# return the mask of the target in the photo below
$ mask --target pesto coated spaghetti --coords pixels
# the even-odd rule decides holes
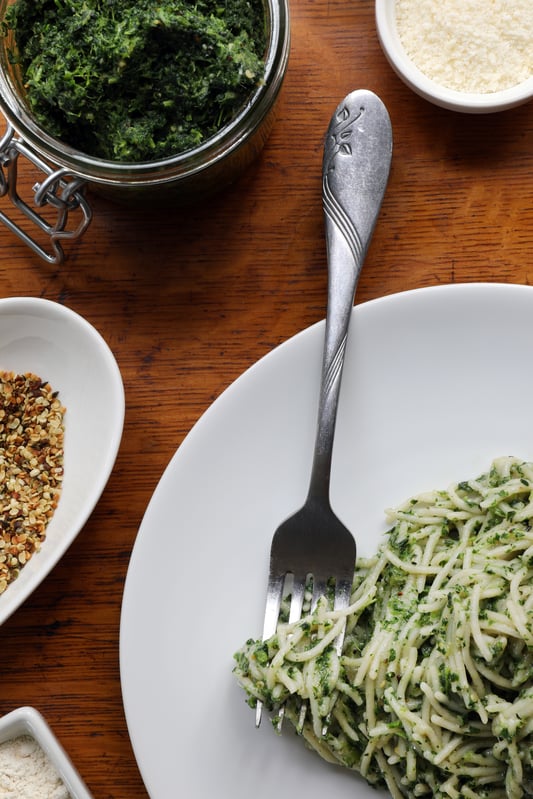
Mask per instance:
[[[357,561],[351,605],[345,612],[333,612],[325,601],[294,625],[283,624],[268,642],[249,641],[236,655],[236,676],[254,704],[258,698],[272,711],[285,702],[285,714],[322,758],[358,771],[370,784],[387,787],[394,798],[435,796],[450,799],[517,799],[532,791],[533,755],[533,465],[513,458],[500,458],[483,476],[414,498],[386,515],[393,526],[375,558]],[[346,636],[342,654],[339,659],[332,644],[346,617]]]

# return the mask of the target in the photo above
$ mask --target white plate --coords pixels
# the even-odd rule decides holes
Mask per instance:
[[[287,342],[252,367],[215,402],[184,441],[165,472],[147,510],[135,544],[125,586],[121,623],[120,658],[124,705],[135,754],[151,799],[173,799],[182,794],[198,799],[260,799],[333,796],[337,799],[377,796],[356,774],[327,765],[288,730],[278,737],[267,721],[255,731],[254,717],[232,675],[232,654],[248,637],[261,635],[270,539],[277,524],[300,505],[305,497],[313,443],[324,325],[318,324]],[[511,454],[533,460],[533,287],[472,284],[424,289],[398,294],[355,307],[341,395],[332,478],[332,503],[357,538],[360,553],[372,554],[385,528],[383,510],[418,492],[477,475],[497,456]]]
[[[0,625],[10,616],[40,583],[58,561],[81,530],[102,493],[114,464],[122,434],[124,415],[124,390],[118,366],[109,348],[101,336],[87,321],[65,306],[44,299],[22,298],[0,299],[0,370],[21,373],[32,372],[50,383],[65,407],[64,476],[62,491],[58,506],[48,526],[46,539],[40,552],[27,563],[16,580],[0,596]]]

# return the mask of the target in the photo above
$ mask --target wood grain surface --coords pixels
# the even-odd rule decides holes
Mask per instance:
[[[115,468],[96,510],[70,549],[43,584],[0,629],[0,715],[26,703],[40,709],[67,750],[96,799],[147,797],[131,748],[122,705],[118,655],[121,600],[129,558],[145,508],[171,456],[203,412],[236,377],[268,351],[325,315],[326,271],[321,202],[321,165],[324,134],[335,106],[352,89],[369,88],[379,94],[389,109],[394,131],[393,167],[383,208],[359,285],[356,302],[427,285],[479,281],[527,284],[533,281],[533,103],[497,115],[467,116],[439,109],[412,94],[391,71],[377,41],[372,0],[291,0],[293,48],[274,129],[261,156],[236,184],[211,202],[190,209],[131,210],[94,196],[94,220],[80,242],[68,246],[64,266],[50,266],[37,257],[7,229],[0,225],[0,296],[40,296],[65,304],[82,315],[100,331],[114,352],[123,375],[127,402],[124,435]],[[31,194],[32,169],[21,166],[20,181]],[[164,553],[154,552],[154,569]]]

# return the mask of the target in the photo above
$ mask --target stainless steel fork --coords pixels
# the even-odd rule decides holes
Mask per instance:
[[[353,536],[337,517],[330,506],[330,478],[337,409],[348,331],[358,279],[377,219],[388,180],[392,151],[392,134],[389,116],[381,100],[372,92],[361,90],[352,92],[337,107],[327,131],[323,161],[323,203],[328,261],[328,298],[324,349],[315,448],[308,494],[303,507],[281,524],[274,534],[271,546],[269,575],[263,633],[264,641],[275,634],[287,575],[292,576],[289,622],[297,621],[301,616],[306,582],[312,578],[312,610],[330,582],[334,583],[334,608],[341,609],[349,606],[356,556],[356,546]],[[262,705],[257,703],[256,725],[261,721]],[[342,636],[336,641],[339,654],[342,647]]]

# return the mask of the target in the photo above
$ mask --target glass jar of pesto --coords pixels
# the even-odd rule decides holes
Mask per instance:
[[[0,145],[0,195],[6,195],[50,236],[51,254],[13,223],[8,225],[46,260],[56,263],[63,259],[62,240],[81,236],[91,220],[92,211],[85,192],[86,186],[124,203],[155,202],[189,204],[219,191],[241,174],[260,152],[271,130],[275,107],[287,66],[290,42],[288,0],[200,0],[168,0],[156,3],[152,0],[72,0],[59,5],[48,0],[0,0],[0,109],[8,126]],[[35,189],[35,205],[57,207],[58,221],[51,225],[19,198],[15,187],[17,158],[23,155],[45,174]],[[67,214],[76,206],[83,214],[78,229],[68,230]],[[68,32],[54,29],[59,13],[70,13]],[[91,82],[100,63],[106,88],[103,94]],[[145,84],[142,88],[132,85],[132,75],[140,75]],[[117,30],[110,28],[110,18],[121,17]],[[85,58],[82,37],[91,40]],[[91,60],[99,42],[103,52]],[[40,42],[46,41],[46,52],[39,53]]]

